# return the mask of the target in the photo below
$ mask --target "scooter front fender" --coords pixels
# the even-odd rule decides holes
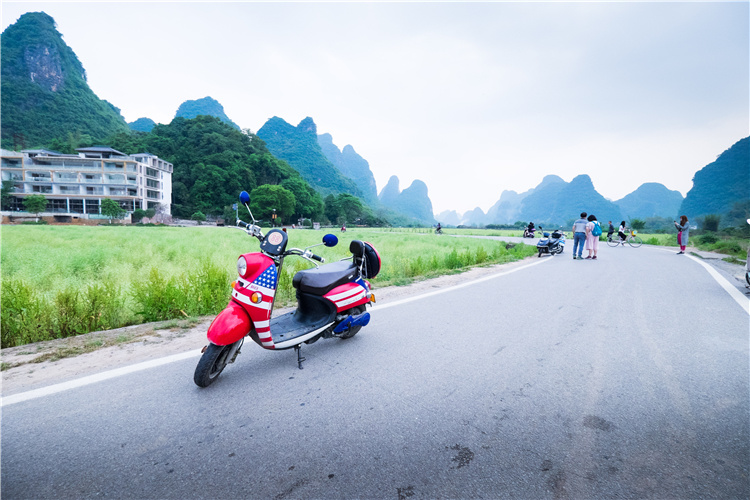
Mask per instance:
[[[232,300],[228,305],[213,321],[209,327],[207,334],[208,340],[217,345],[229,345],[245,337],[252,330],[252,323],[248,315],[242,307]]]

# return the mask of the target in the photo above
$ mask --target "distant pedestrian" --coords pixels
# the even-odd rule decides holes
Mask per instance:
[[[686,215],[681,215],[679,224],[675,220],[674,222],[675,226],[678,230],[677,242],[680,247],[680,252],[677,254],[684,254],[688,242],[689,234],[689,226],[688,219]]]
[[[579,219],[575,221],[572,230],[574,234],[573,255],[573,259],[582,259],[582,254],[586,236],[586,226],[588,222],[586,219],[587,215],[587,212],[582,212]]]
[[[597,259],[597,255],[599,239],[599,235],[602,233],[600,228],[597,235],[595,229],[599,224],[594,214],[588,216],[586,228],[586,232],[585,249],[588,250],[588,255],[585,259]]]
[[[622,220],[618,230],[618,235],[620,239],[620,243],[623,245],[625,244],[626,236],[625,231],[626,233],[626,221]]]
[[[607,236],[607,240],[610,240],[612,235],[615,231],[615,229],[613,225],[611,220],[610,219],[609,224]]]

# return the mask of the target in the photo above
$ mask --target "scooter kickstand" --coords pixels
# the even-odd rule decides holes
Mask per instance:
[[[306,360],[306,358],[301,356],[301,345],[295,345],[294,348],[297,354],[297,356],[298,366],[300,370],[303,369],[302,363]]]

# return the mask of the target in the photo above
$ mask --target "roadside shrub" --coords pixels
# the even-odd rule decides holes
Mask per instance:
[[[166,279],[156,268],[152,268],[146,280],[134,282],[132,295],[136,303],[136,314],[142,316],[144,322],[150,322],[175,318],[182,312],[186,317],[188,313],[184,312],[184,297],[176,283],[176,278]]]
[[[701,235],[698,239],[699,243],[704,244],[713,244],[717,242],[718,238],[715,234],[711,233],[706,233],[708,234]]]
[[[0,335],[2,348],[17,346],[48,339],[48,334],[52,329],[51,316],[46,312],[51,309],[45,300],[41,298],[34,288],[19,280],[12,279],[2,282],[2,307],[0,311]]]
[[[462,267],[462,262],[457,250],[453,249],[450,253],[445,256],[444,264],[446,269],[456,269]]]

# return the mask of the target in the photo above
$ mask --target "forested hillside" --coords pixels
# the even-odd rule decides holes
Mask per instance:
[[[353,181],[345,176],[325,157],[318,142],[316,126],[311,117],[305,118],[295,127],[278,117],[273,117],[266,122],[258,132],[258,136],[266,143],[269,151],[277,157],[284,160],[301,174],[303,178],[324,195],[346,193],[362,199],[362,193]]]
[[[208,116],[213,116],[218,118],[223,122],[240,131],[240,127],[231,120],[226,114],[222,105],[217,101],[209,96],[199,99],[186,101],[181,104],[176,112],[175,118],[180,117],[190,119],[203,115]]]
[[[119,110],[109,103],[99,99],[89,87],[87,83],[85,70],[73,51],[63,40],[52,17],[42,12],[23,14],[16,23],[8,27],[0,36],[2,77],[1,94],[2,148],[18,150],[48,145],[55,138],[62,142],[97,142],[114,133],[129,130],[127,125]]]
[[[368,162],[357,153],[351,145],[346,145],[342,151],[333,143],[333,139],[331,135],[326,133],[318,136],[318,142],[325,157],[344,175],[355,182],[356,186],[360,189],[365,202],[372,206],[377,206],[377,192],[376,183]]]
[[[519,219],[526,222],[532,221],[538,224],[567,226],[569,222],[574,221],[583,210],[590,214],[594,214],[600,220],[612,220],[619,219],[621,215],[619,207],[606,199],[596,191],[588,175],[579,175],[569,183],[556,176],[547,176],[539,186],[521,201],[521,207]]]
[[[241,132],[213,117],[201,116],[191,120],[176,117],[169,125],[156,125],[150,133],[135,132],[118,134],[109,140],[111,147],[128,154],[150,152],[174,164],[173,183],[173,214],[182,217],[189,217],[197,211],[207,214],[221,214],[236,201],[239,191],[246,190],[257,198],[262,196],[271,203],[274,196],[279,198],[279,207],[291,204],[292,208],[281,214],[289,221],[295,221],[298,216],[321,217],[323,212],[322,198],[290,166],[274,157],[258,137]],[[263,185],[280,185],[284,190],[264,188],[257,193],[253,191]],[[290,202],[285,191],[293,194],[294,198]]]
[[[673,221],[677,216],[680,206],[683,200],[683,196],[679,191],[669,190],[663,184],[657,183],[644,183],[632,193],[615,202],[620,207],[622,215],[627,219],[646,219],[654,217],[668,218]]]
[[[379,195],[379,199],[383,206],[398,213],[402,214],[423,224],[427,224],[431,225],[435,223],[431,200],[428,195],[428,189],[425,183],[420,180],[414,180],[410,186],[402,191],[400,191],[398,177],[394,175],[390,179]]]
[[[693,178],[693,187],[687,194],[680,208],[680,214],[685,214],[691,219],[711,214],[721,215],[722,219],[721,226],[744,224],[745,219],[750,216],[750,136],[742,139],[718,156],[715,161],[707,165],[696,173]]]

